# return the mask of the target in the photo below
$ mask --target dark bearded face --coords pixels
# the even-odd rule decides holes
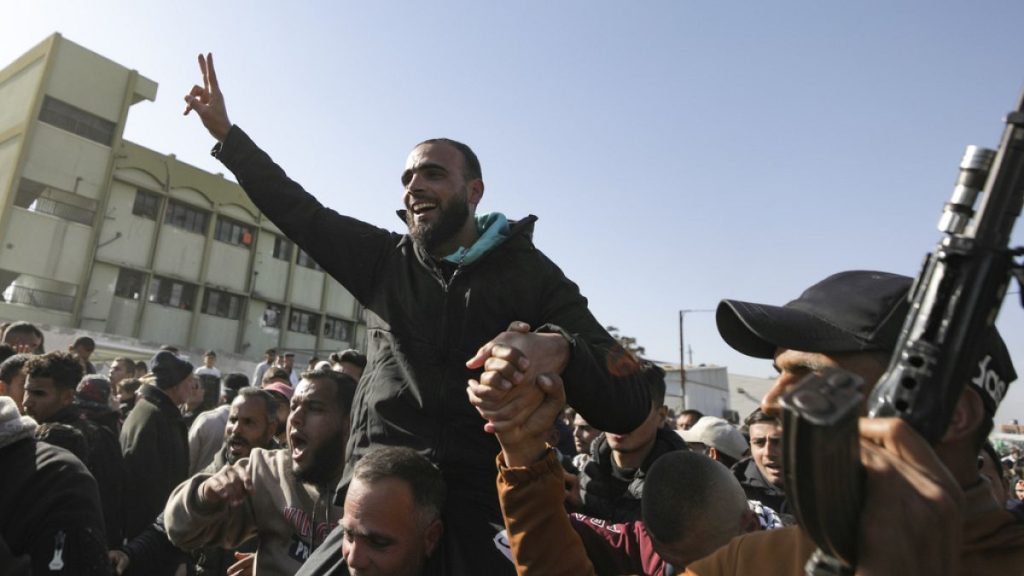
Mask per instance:
[[[428,218],[410,208],[406,212],[406,220],[411,237],[428,252],[432,251],[435,247],[456,235],[462,227],[469,216],[469,208],[467,198],[467,189],[464,185],[458,193],[445,200],[437,202],[434,208],[429,210],[434,213]],[[419,204],[415,199],[409,204],[418,208]]]

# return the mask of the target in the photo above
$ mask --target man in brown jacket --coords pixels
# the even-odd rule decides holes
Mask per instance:
[[[986,338],[976,375],[958,400],[950,425],[941,441],[932,447],[905,422],[894,419],[862,419],[860,425],[862,461],[867,470],[866,499],[860,522],[858,574],[1020,574],[1024,568],[1024,528],[995,501],[976,464],[980,447],[991,429],[993,415],[1015,373],[1002,340],[994,330]],[[805,375],[830,367],[844,368],[864,378],[869,393],[886,368],[907,311],[911,278],[879,272],[854,271],[836,274],[809,288],[797,299],[782,307],[727,300],[718,305],[717,324],[722,337],[736,350],[755,357],[772,358],[780,375],[761,403],[765,412],[779,412],[778,398]],[[689,566],[687,574],[698,576],[729,574],[773,574],[800,575],[815,546],[798,527],[741,536],[710,556]],[[1000,386],[984,385],[995,380]]]

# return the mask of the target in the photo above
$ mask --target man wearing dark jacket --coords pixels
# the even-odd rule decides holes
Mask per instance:
[[[141,388],[140,397],[124,423],[120,438],[126,473],[126,502],[133,503],[125,509],[125,536],[130,539],[142,532],[163,509],[172,489],[187,478],[189,460],[187,434],[178,405],[183,404],[195,385],[192,365],[167,350],[156,353],[150,364],[151,379]]]
[[[26,379],[24,404],[25,412],[41,424],[61,424],[79,432],[84,442],[83,462],[98,484],[109,547],[121,543],[122,509],[122,458],[117,438],[112,431],[84,417],[79,406],[74,403],[76,388],[84,370],[79,358],[66,352],[52,352],[32,359],[25,365]]]
[[[642,369],[652,400],[648,418],[637,428],[626,434],[603,433],[593,442],[591,459],[579,475],[580,496],[584,513],[589,516],[617,523],[641,520],[641,499],[648,470],[658,458],[672,451],[688,450],[686,443],[676,433],[661,426],[667,410],[663,403],[665,392],[664,371],[655,365],[645,361]]]
[[[750,457],[741,460],[732,467],[734,475],[743,487],[748,499],[758,501],[778,512],[786,525],[793,524],[795,520],[787,504],[784,486],[782,448],[782,425],[780,419],[764,413],[761,409],[757,409],[743,421],[750,438]]]
[[[21,417],[11,398],[0,397],[0,524],[0,572],[18,574],[62,574],[78,576],[106,575],[110,573],[106,550],[103,522],[96,482],[82,463],[66,450],[34,439],[36,422],[28,417]]]
[[[337,280],[368,310],[368,364],[356,395],[343,487],[359,457],[378,444],[410,446],[440,466],[454,505],[445,512],[447,558],[466,561],[465,573],[486,573],[511,568],[491,542],[501,521],[491,466],[499,447],[466,397],[466,384],[484,364],[506,366],[483,384],[492,390],[480,396],[485,403],[517,398],[520,410],[538,405],[542,398],[530,384],[538,373],[560,373],[565,378],[569,403],[599,429],[623,433],[638,427],[650,410],[650,399],[631,362],[591,314],[579,289],[531,243],[534,216],[512,223],[501,214],[475,215],[484,190],[479,161],[467,145],[445,139],[424,141],[411,152],[402,175],[405,210],[401,212],[410,233],[401,235],[335,213],[310,196],[229,120],[210,57],[199,56],[205,85],[194,87],[186,100],[218,142],[213,152],[234,174],[253,202],[292,240]],[[538,331],[502,333],[518,320]]]

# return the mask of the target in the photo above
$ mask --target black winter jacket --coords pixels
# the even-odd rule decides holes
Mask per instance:
[[[124,506],[125,538],[132,539],[147,528],[162,511],[172,490],[187,478],[189,465],[187,434],[180,411],[168,396],[153,385],[144,385],[140,390],[141,396],[122,427],[120,439],[125,469],[125,493]]]
[[[72,405],[61,410],[53,416],[52,421],[68,425],[78,430],[83,435],[86,445],[85,457],[83,462],[98,483],[106,530],[108,548],[117,548],[122,542],[123,523],[122,512],[123,482],[124,472],[122,455],[118,437],[110,429],[84,417],[81,410],[76,406]]]
[[[650,452],[631,479],[627,480],[616,477],[613,472],[612,461],[613,455],[605,433],[600,435],[592,443],[592,457],[587,463],[579,476],[580,495],[584,504],[583,513],[590,517],[602,519],[614,523],[624,523],[641,520],[641,499],[647,472],[656,459],[667,453],[678,450],[685,451],[689,449],[685,441],[674,431],[658,427],[654,444]]]
[[[533,216],[511,225],[508,239],[469,265],[457,265],[433,259],[407,235],[399,234],[341,215],[325,207],[293,181],[235,125],[222,143],[213,152],[234,174],[256,206],[358,300],[367,309],[368,363],[355,395],[344,485],[359,458],[374,445],[404,445],[418,450],[440,466],[452,493],[465,489],[489,495],[497,502],[493,461],[500,448],[493,436],[482,431],[484,422],[466,399],[466,381],[478,375],[464,364],[483,345],[518,320],[536,327],[555,324],[574,336],[570,361],[563,374],[569,403],[593,425],[604,430],[626,432],[638,426],[649,413],[650,395],[635,371],[611,376],[617,344],[588,311],[587,302],[573,282],[532,244]]]
[[[756,500],[776,511],[785,525],[795,524],[793,513],[789,508],[784,491],[769,483],[760,472],[752,458],[748,457],[736,463],[732,468],[733,473],[739,482],[749,500]]]

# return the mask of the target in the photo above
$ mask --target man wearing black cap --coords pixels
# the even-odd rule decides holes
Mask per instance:
[[[862,461],[867,471],[865,501],[860,521],[858,573],[887,574],[1017,574],[1024,563],[1024,529],[992,496],[986,480],[980,474],[976,463],[980,447],[991,429],[993,416],[1008,384],[1017,378],[1009,356],[995,329],[985,336],[976,374],[959,398],[946,434],[932,447],[906,423],[896,419],[862,419],[860,423]],[[885,370],[907,313],[911,278],[880,272],[853,271],[835,274],[806,290],[799,298],[781,307],[728,300],[719,304],[716,320],[722,337],[736,350],[755,357],[772,358],[780,375],[761,403],[767,413],[779,412],[778,398],[806,374],[837,366],[862,376],[869,392]],[[690,566],[687,573],[702,576],[724,574],[804,574],[804,564],[815,547],[796,526],[737,539],[714,554]]]
[[[145,529],[162,510],[171,491],[187,477],[189,461],[187,433],[178,405],[183,403],[196,385],[191,364],[169,351],[161,351],[154,356],[150,364],[150,374],[140,391],[140,397],[125,421],[120,438],[126,474],[125,536],[131,539]]]

